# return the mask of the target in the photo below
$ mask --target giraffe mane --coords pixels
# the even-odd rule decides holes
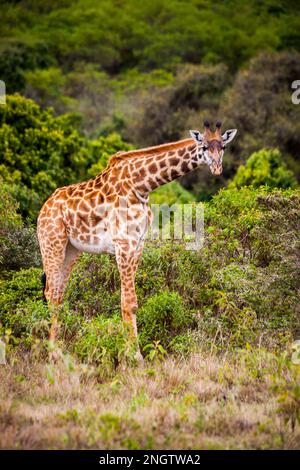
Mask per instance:
[[[135,157],[150,155],[159,155],[162,153],[182,148],[188,145],[194,144],[194,139],[185,139],[174,142],[159,145],[145,148],[141,149],[126,151],[120,151],[115,154],[109,159],[108,163],[108,167],[112,166],[119,161],[124,160],[128,158]]]

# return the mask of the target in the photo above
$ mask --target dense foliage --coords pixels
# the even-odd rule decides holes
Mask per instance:
[[[206,208],[207,237],[204,248],[199,251],[188,251],[181,245],[168,244],[160,247],[148,242],[137,275],[137,289],[140,306],[138,317],[141,347],[147,349],[148,345],[160,343],[164,351],[182,353],[206,346],[224,349],[261,344],[271,348],[284,346],[300,333],[298,293],[299,287],[299,221],[300,199],[299,192],[290,190],[267,193],[264,189],[235,188],[222,191]],[[81,358],[110,368],[128,354],[129,343],[122,326],[120,316],[120,284],[115,259],[103,255],[99,257],[84,255],[76,267],[67,290],[66,301],[61,313],[61,334],[69,349],[78,353]],[[26,344],[32,345],[36,339],[47,337],[48,319],[47,308],[41,301],[40,269],[30,268],[19,272],[4,283],[0,299],[1,322],[4,328],[12,331],[16,341],[24,340]]]
[[[297,182],[293,172],[287,169],[287,166],[282,156],[278,150],[268,150],[264,149],[251,155],[247,161],[245,167],[243,164],[239,167],[231,185],[239,188],[245,186],[259,187],[265,185],[271,188],[292,188],[297,186]]]
[[[18,0],[1,2],[0,80],[5,81],[8,94],[6,105],[0,105],[0,364],[6,350],[7,367],[0,367],[0,447],[7,448],[188,448],[298,448],[300,431],[299,340],[300,193],[299,189],[300,107],[291,102],[292,82],[300,78],[300,15],[296,0],[223,0],[150,0]],[[106,167],[109,157],[118,151],[153,145],[188,137],[188,129],[201,129],[203,120],[223,120],[223,128],[237,128],[239,134],[225,152],[223,174],[215,178],[205,166],[150,193],[151,204],[193,204],[204,201],[205,234],[203,248],[189,252],[182,241],[147,241],[136,276],[138,339],[145,366],[137,364],[136,347],[127,324],[122,323],[120,308],[120,278],[114,257],[83,254],[74,267],[59,314],[59,331],[57,344],[49,342],[50,311],[42,299],[42,266],[36,238],[36,216],[45,199],[58,187],[92,178]],[[49,359],[48,353],[54,353],[55,365]]]
[[[77,63],[82,61],[100,64],[104,70],[115,73],[121,70],[136,67],[142,70],[157,68],[169,68],[181,62],[199,63],[201,61],[208,63],[224,62],[234,69],[261,50],[275,50],[293,47],[300,50],[299,19],[295,1],[269,1],[259,2],[252,0],[246,3],[238,0],[219,2],[194,0],[190,1],[169,0],[145,2],[141,4],[139,0],[127,0],[121,3],[116,0],[89,0],[39,1],[33,3],[27,0],[16,2],[3,2],[1,36],[6,39],[2,47],[3,62],[14,67],[13,59],[19,61],[19,71],[49,65],[53,60],[58,64],[70,69]]]
[[[40,266],[40,258],[35,230],[32,226],[25,225],[20,215],[17,211],[19,205],[16,200],[12,197],[11,188],[0,176],[0,263],[1,277],[9,276],[11,270],[17,270],[21,268],[25,268],[31,266]]]
[[[33,99],[44,107],[53,106],[55,114],[72,113],[72,127],[76,118],[86,134],[96,139],[116,132],[126,141],[138,146],[152,145],[185,137],[189,128],[200,128],[204,119],[222,119],[225,126],[238,128],[238,137],[226,155],[224,175],[219,179],[211,178],[207,172],[196,172],[183,179],[184,186],[193,191],[198,199],[208,199],[233,176],[240,163],[244,163],[250,154],[263,148],[278,148],[286,156],[289,168],[293,170],[299,181],[299,108],[291,103],[291,83],[299,77],[300,27],[299,10],[296,1],[266,0],[262,2],[234,0],[219,2],[197,0],[187,1],[171,0],[144,2],[129,0],[121,2],[114,0],[92,0],[36,1],[21,0],[17,2],[4,2],[1,16],[0,79],[5,80],[8,93],[19,92]],[[87,145],[74,136],[72,153],[76,156],[76,178],[83,170],[81,159]],[[42,174],[40,183],[48,188],[53,186],[51,179]],[[29,189],[33,204],[40,204],[34,188]],[[50,148],[57,151],[61,158],[64,149],[49,142]],[[64,123],[64,134],[71,138],[70,128]]]

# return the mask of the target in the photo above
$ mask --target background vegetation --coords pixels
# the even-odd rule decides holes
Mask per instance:
[[[300,24],[298,2],[273,0],[243,2],[236,0],[218,2],[199,0],[185,1],[91,0],[35,1],[3,2],[0,35],[0,78],[7,83],[7,104],[0,107],[0,354],[5,344],[8,365],[0,367],[0,448],[299,448],[300,430],[299,308],[300,224],[299,159],[300,107],[291,103],[291,82],[300,77]],[[136,364],[134,347],[120,317],[120,283],[114,257],[83,255],[74,269],[60,314],[59,359],[55,365],[47,360],[49,312],[41,300],[41,262],[35,234],[36,217],[42,204],[55,188],[92,177],[104,169],[109,157],[119,150],[157,144],[186,137],[188,128],[201,128],[203,119],[222,119],[225,127],[236,127],[239,135],[226,153],[222,178],[213,177],[203,168],[152,193],[150,201],[161,204],[205,202],[205,242],[201,251],[188,251],[179,243],[147,243],[137,275],[139,343],[145,360],[144,366]]]

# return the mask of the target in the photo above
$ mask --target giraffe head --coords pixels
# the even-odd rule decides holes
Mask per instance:
[[[223,156],[225,148],[233,139],[236,135],[237,129],[230,129],[221,134],[221,122],[217,120],[216,126],[216,130],[212,131],[210,128],[210,123],[207,121],[204,122],[204,132],[203,134],[195,130],[191,130],[190,134],[197,144],[199,152],[200,162],[208,165],[213,175],[220,175],[223,169],[222,164]]]

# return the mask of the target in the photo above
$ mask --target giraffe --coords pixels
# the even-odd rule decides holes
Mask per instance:
[[[44,297],[52,311],[50,334],[50,341],[54,342],[57,332],[57,307],[62,303],[64,291],[74,264],[82,252],[98,253],[110,253],[115,255],[121,282],[121,308],[123,320],[129,323],[133,337],[137,338],[136,312],[138,307],[135,289],[135,275],[143,249],[145,236],[151,221],[151,211],[149,207],[149,193],[158,187],[182,176],[204,164],[208,165],[213,175],[220,175],[222,171],[222,161],[225,148],[234,137],[238,130],[230,129],[221,134],[221,122],[217,121],[215,131],[211,130],[209,121],[204,121],[204,134],[195,130],[190,131],[191,138],[138,150],[119,152],[112,156],[103,172],[88,181],[59,188],[50,196],[41,209],[38,217],[37,230],[44,271]]]

